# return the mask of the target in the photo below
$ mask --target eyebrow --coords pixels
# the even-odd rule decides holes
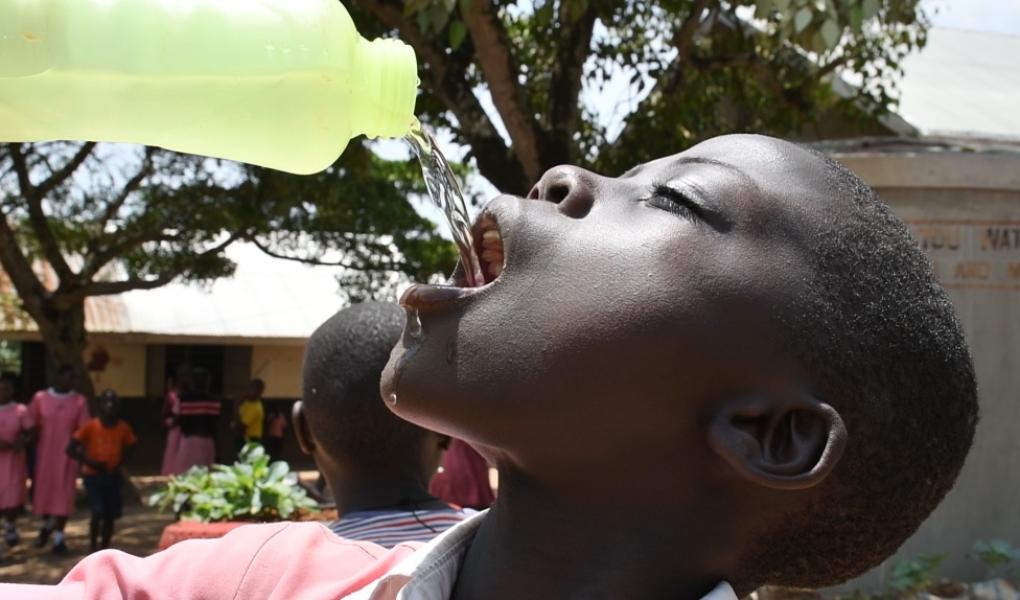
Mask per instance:
[[[723,168],[740,177],[743,181],[757,190],[760,188],[753,179],[737,167],[729,163],[715,159],[703,157],[682,157],[675,160],[673,164],[705,164]]]

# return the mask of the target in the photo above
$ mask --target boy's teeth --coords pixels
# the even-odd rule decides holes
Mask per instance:
[[[503,254],[502,249],[490,249],[486,248],[481,254],[481,258],[490,263],[495,262],[502,264],[503,260]]]
[[[487,269],[489,274],[494,277],[498,277],[501,273],[503,269],[501,262],[493,262],[489,263]]]
[[[483,233],[483,244],[492,240],[499,240],[501,244],[501,236],[498,230],[494,229],[490,229]]]

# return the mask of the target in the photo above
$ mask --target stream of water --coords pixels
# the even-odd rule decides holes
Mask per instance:
[[[416,119],[412,130],[405,138],[410,144],[421,165],[426,185],[432,200],[445,216],[453,239],[458,248],[468,285],[472,287],[484,285],[484,279],[475,249],[470,220],[462,190],[458,181],[432,135],[424,129]]]

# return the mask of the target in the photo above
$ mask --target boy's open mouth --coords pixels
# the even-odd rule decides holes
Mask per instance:
[[[443,309],[488,288],[500,278],[506,266],[506,250],[504,236],[495,215],[486,210],[478,218],[472,228],[474,248],[484,282],[482,285],[470,286],[464,266],[460,260],[451,276],[451,285],[435,285],[416,283],[406,290],[400,300],[400,305],[406,308],[412,308],[424,313]]]

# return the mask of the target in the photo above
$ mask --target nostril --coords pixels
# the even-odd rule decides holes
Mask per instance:
[[[571,186],[564,181],[560,180],[552,183],[547,188],[544,195],[545,199],[556,204],[559,204],[565,200],[571,193]]]
[[[594,175],[576,167],[563,166],[550,169],[529,193],[529,198],[553,203],[557,205],[559,212],[567,216],[575,218],[581,218],[587,215],[594,203]]]

